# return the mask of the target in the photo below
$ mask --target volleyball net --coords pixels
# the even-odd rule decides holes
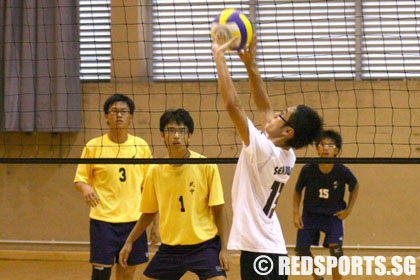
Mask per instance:
[[[75,7],[74,1],[5,1],[1,2],[0,59],[0,162],[5,163],[69,163],[84,162],[79,156],[86,142],[108,132],[102,107],[106,99],[115,93],[127,95],[134,100],[136,107],[130,133],[143,138],[149,143],[155,158],[165,157],[166,149],[159,132],[159,118],[166,109],[184,108],[192,114],[196,128],[190,142],[191,149],[218,163],[234,163],[242,148],[241,140],[225,110],[217,86],[216,70],[211,51],[210,27],[214,18],[225,8],[235,8],[248,15],[258,36],[257,61],[273,106],[277,110],[303,103],[317,110],[324,120],[325,128],[337,130],[343,137],[343,147],[340,157],[357,163],[363,160],[380,162],[419,163],[420,153],[420,41],[419,35],[420,1],[277,1],[261,0],[250,1],[152,0],[79,0]],[[230,53],[227,58],[234,82],[248,115],[258,126],[260,122],[251,98],[245,68],[235,53]],[[312,147],[297,151],[298,162],[309,162],[316,154]],[[124,159],[114,159],[113,163]]]

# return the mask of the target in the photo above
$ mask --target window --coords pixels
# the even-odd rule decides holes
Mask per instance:
[[[242,11],[251,18],[259,38],[257,58],[262,76],[269,79],[343,79],[398,78],[419,77],[420,54],[419,25],[416,21],[420,16],[420,1],[393,1],[389,0],[373,1],[352,0],[304,1],[280,0],[238,1],[166,0],[153,0],[153,68],[152,75],[155,80],[216,79],[216,72],[211,53],[210,29],[212,20],[225,8],[235,8]],[[246,78],[246,72],[236,54],[232,54],[232,60],[228,60],[234,78]]]
[[[171,0],[153,0],[153,22],[152,26],[153,48],[153,70],[152,75],[155,80],[206,79],[216,79],[216,70],[213,63],[211,49],[211,39],[210,30],[212,20],[224,9],[228,7],[238,9],[249,15],[249,6],[248,1],[226,1],[218,0],[214,1],[180,0],[175,1]],[[233,77],[246,77],[246,71],[235,54],[234,59],[230,65],[233,73]]]
[[[264,77],[272,79],[300,79],[325,78],[329,79],[340,78],[353,78],[354,74],[355,48],[355,10],[354,1],[311,1],[259,0],[256,10],[257,26],[260,44],[258,51],[258,59],[260,63],[260,71]]]
[[[420,1],[388,1],[362,1],[363,5],[363,29],[364,33],[363,40],[363,77],[368,78],[403,78],[420,77],[420,41],[419,37],[420,25]]]
[[[111,76],[111,28],[110,9],[111,0],[79,0],[80,10],[80,79],[85,81],[94,80],[110,80]]]

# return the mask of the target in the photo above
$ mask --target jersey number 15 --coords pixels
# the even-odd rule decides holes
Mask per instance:
[[[329,197],[329,189],[319,189],[319,198],[328,199]]]

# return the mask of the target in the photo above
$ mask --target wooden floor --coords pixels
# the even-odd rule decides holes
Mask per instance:
[[[54,280],[85,279],[90,279],[91,267],[87,261],[64,261],[42,260],[10,260],[0,259],[0,280],[46,280],[50,279]],[[420,279],[420,268],[418,263],[417,265],[416,276],[409,277],[405,276],[395,277],[397,276],[385,276],[381,277],[377,276],[351,276],[345,277],[342,279],[351,280],[380,280],[378,279],[384,280],[399,279],[403,280],[408,279]],[[228,279],[239,280],[239,264],[233,263],[232,270],[228,274]],[[290,276],[289,280],[310,280],[313,278],[309,276]],[[186,280],[194,280],[199,279],[195,275],[188,273],[181,279]],[[138,277],[135,278],[139,280],[141,272],[144,268],[140,268],[137,272]],[[327,277],[327,279],[332,279],[331,277]],[[111,279],[115,279],[113,276]]]

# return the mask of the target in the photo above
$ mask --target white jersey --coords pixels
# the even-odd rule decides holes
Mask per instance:
[[[235,172],[232,190],[233,221],[228,245],[228,249],[264,253],[287,254],[285,243],[278,218],[275,211],[275,207],[279,196],[284,185],[289,179],[291,171],[294,166],[296,158],[292,149],[287,150],[276,146],[270,141],[264,133],[256,129],[252,122],[248,118],[249,136],[249,145],[243,147]]]

